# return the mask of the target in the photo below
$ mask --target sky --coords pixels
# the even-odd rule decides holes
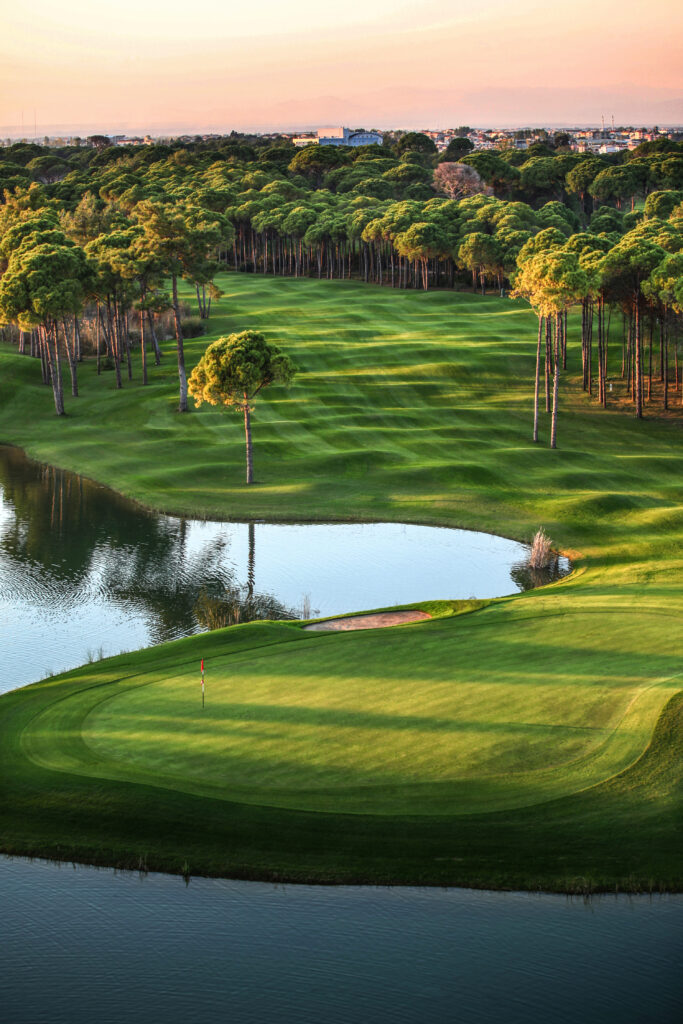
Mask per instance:
[[[345,124],[355,127],[405,128],[599,123],[602,114],[620,124],[683,124],[683,4],[674,0],[578,0],[560,5],[534,0],[349,0],[263,0],[251,5],[241,0],[77,0],[0,0],[0,134],[45,134],[61,128],[72,131],[206,131],[300,129]]]

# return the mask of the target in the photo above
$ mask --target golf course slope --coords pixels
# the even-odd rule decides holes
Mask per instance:
[[[111,378],[88,376],[65,421],[56,424],[32,361],[0,350],[0,440],[20,444],[30,455],[87,474],[157,509],[229,517],[388,519],[466,526],[526,539],[542,524],[576,565],[572,576],[549,587],[498,600],[412,604],[431,617],[387,628],[333,632],[307,631],[300,622],[244,624],[98,662],[0,697],[0,850],[143,869],[305,881],[421,883],[575,891],[681,889],[681,704],[683,659],[683,438],[680,415],[637,423],[621,411],[599,409],[580,392],[570,373],[563,383],[558,452],[529,442],[535,320],[521,304],[477,296],[399,293],[347,283],[272,281],[235,275],[228,277],[211,336],[248,326],[265,330],[302,368],[293,389],[264,395],[254,417],[256,485],[244,487],[239,419],[212,409],[181,417],[173,411],[175,376],[167,363],[144,390],[137,381],[116,395]],[[198,360],[207,338],[188,343],[189,362]],[[202,709],[198,666],[206,663],[206,703]],[[33,417],[18,415],[21,401],[33,403]],[[575,331],[569,346],[570,365],[577,362]]]

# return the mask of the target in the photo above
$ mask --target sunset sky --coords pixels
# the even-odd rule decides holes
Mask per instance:
[[[226,0],[99,0],[27,0],[12,5],[4,0],[0,44],[0,134],[18,133],[23,120],[24,134],[32,135],[35,116],[39,135],[62,126],[69,129],[161,131],[296,128],[342,124],[370,127],[430,127],[599,122],[602,113],[620,123],[683,123],[683,4],[669,0],[651,0],[646,6],[623,0],[580,0],[556,7],[538,0],[478,0],[477,4],[451,0],[346,0],[338,5],[318,0],[262,0],[252,5]]]

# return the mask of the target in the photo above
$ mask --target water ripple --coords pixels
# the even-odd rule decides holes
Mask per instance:
[[[142,1020],[189,1024],[238,1021],[242,1024],[346,1024],[350,1022],[520,1024],[678,1022],[683,1004],[678,968],[683,947],[683,897],[598,897],[588,901],[548,895],[431,889],[281,886],[193,878],[188,888],[179,878],[151,874],[143,878],[109,871],[0,858],[0,901],[3,912],[3,1008],[12,1024],[113,1024]]]

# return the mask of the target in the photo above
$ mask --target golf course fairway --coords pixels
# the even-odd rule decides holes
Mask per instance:
[[[445,884],[569,891],[681,889],[681,697],[683,674],[683,431],[679,391],[670,415],[638,422],[620,408],[620,345],[613,345],[614,408],[602,409],[579,390],[580,344],[570,318],[567,373],[562,380],[557,451],[547,448],[547,415],[543,414],[541,445],[530,443],[536,320],[523,303],[457,293],[410,293],[347,282],[276,280],[233,273],[220,281],[225,292],[206,336],[186,343],[189,369],[212,337],[248,328],[261,330],[292,357],[300,370],[291,389],[272,388],[257,399],[254,417],[255,485],[245,486],[240,418],[213,408],[179,416],[172,346],[144,389],[137,378],[116,393],[112,374],[81,366],[81,397],[67,402],[67,417],[57,422],[35,361],[0,347],[0,441],[19,445],[32,457],[88,475],[157,510],[219,518],[394,520],[467,527],[528,540],[541,525],[575,564],[571,577],[550,586],[497,600],[415,603],[432,618],[387,628],[335,633],[306,631],[299,622],[245,624],[110,658],[0,697],[0,851],[124,867],[295,881]],[[206,663],[206,704],[201,708],[199,661]]]

